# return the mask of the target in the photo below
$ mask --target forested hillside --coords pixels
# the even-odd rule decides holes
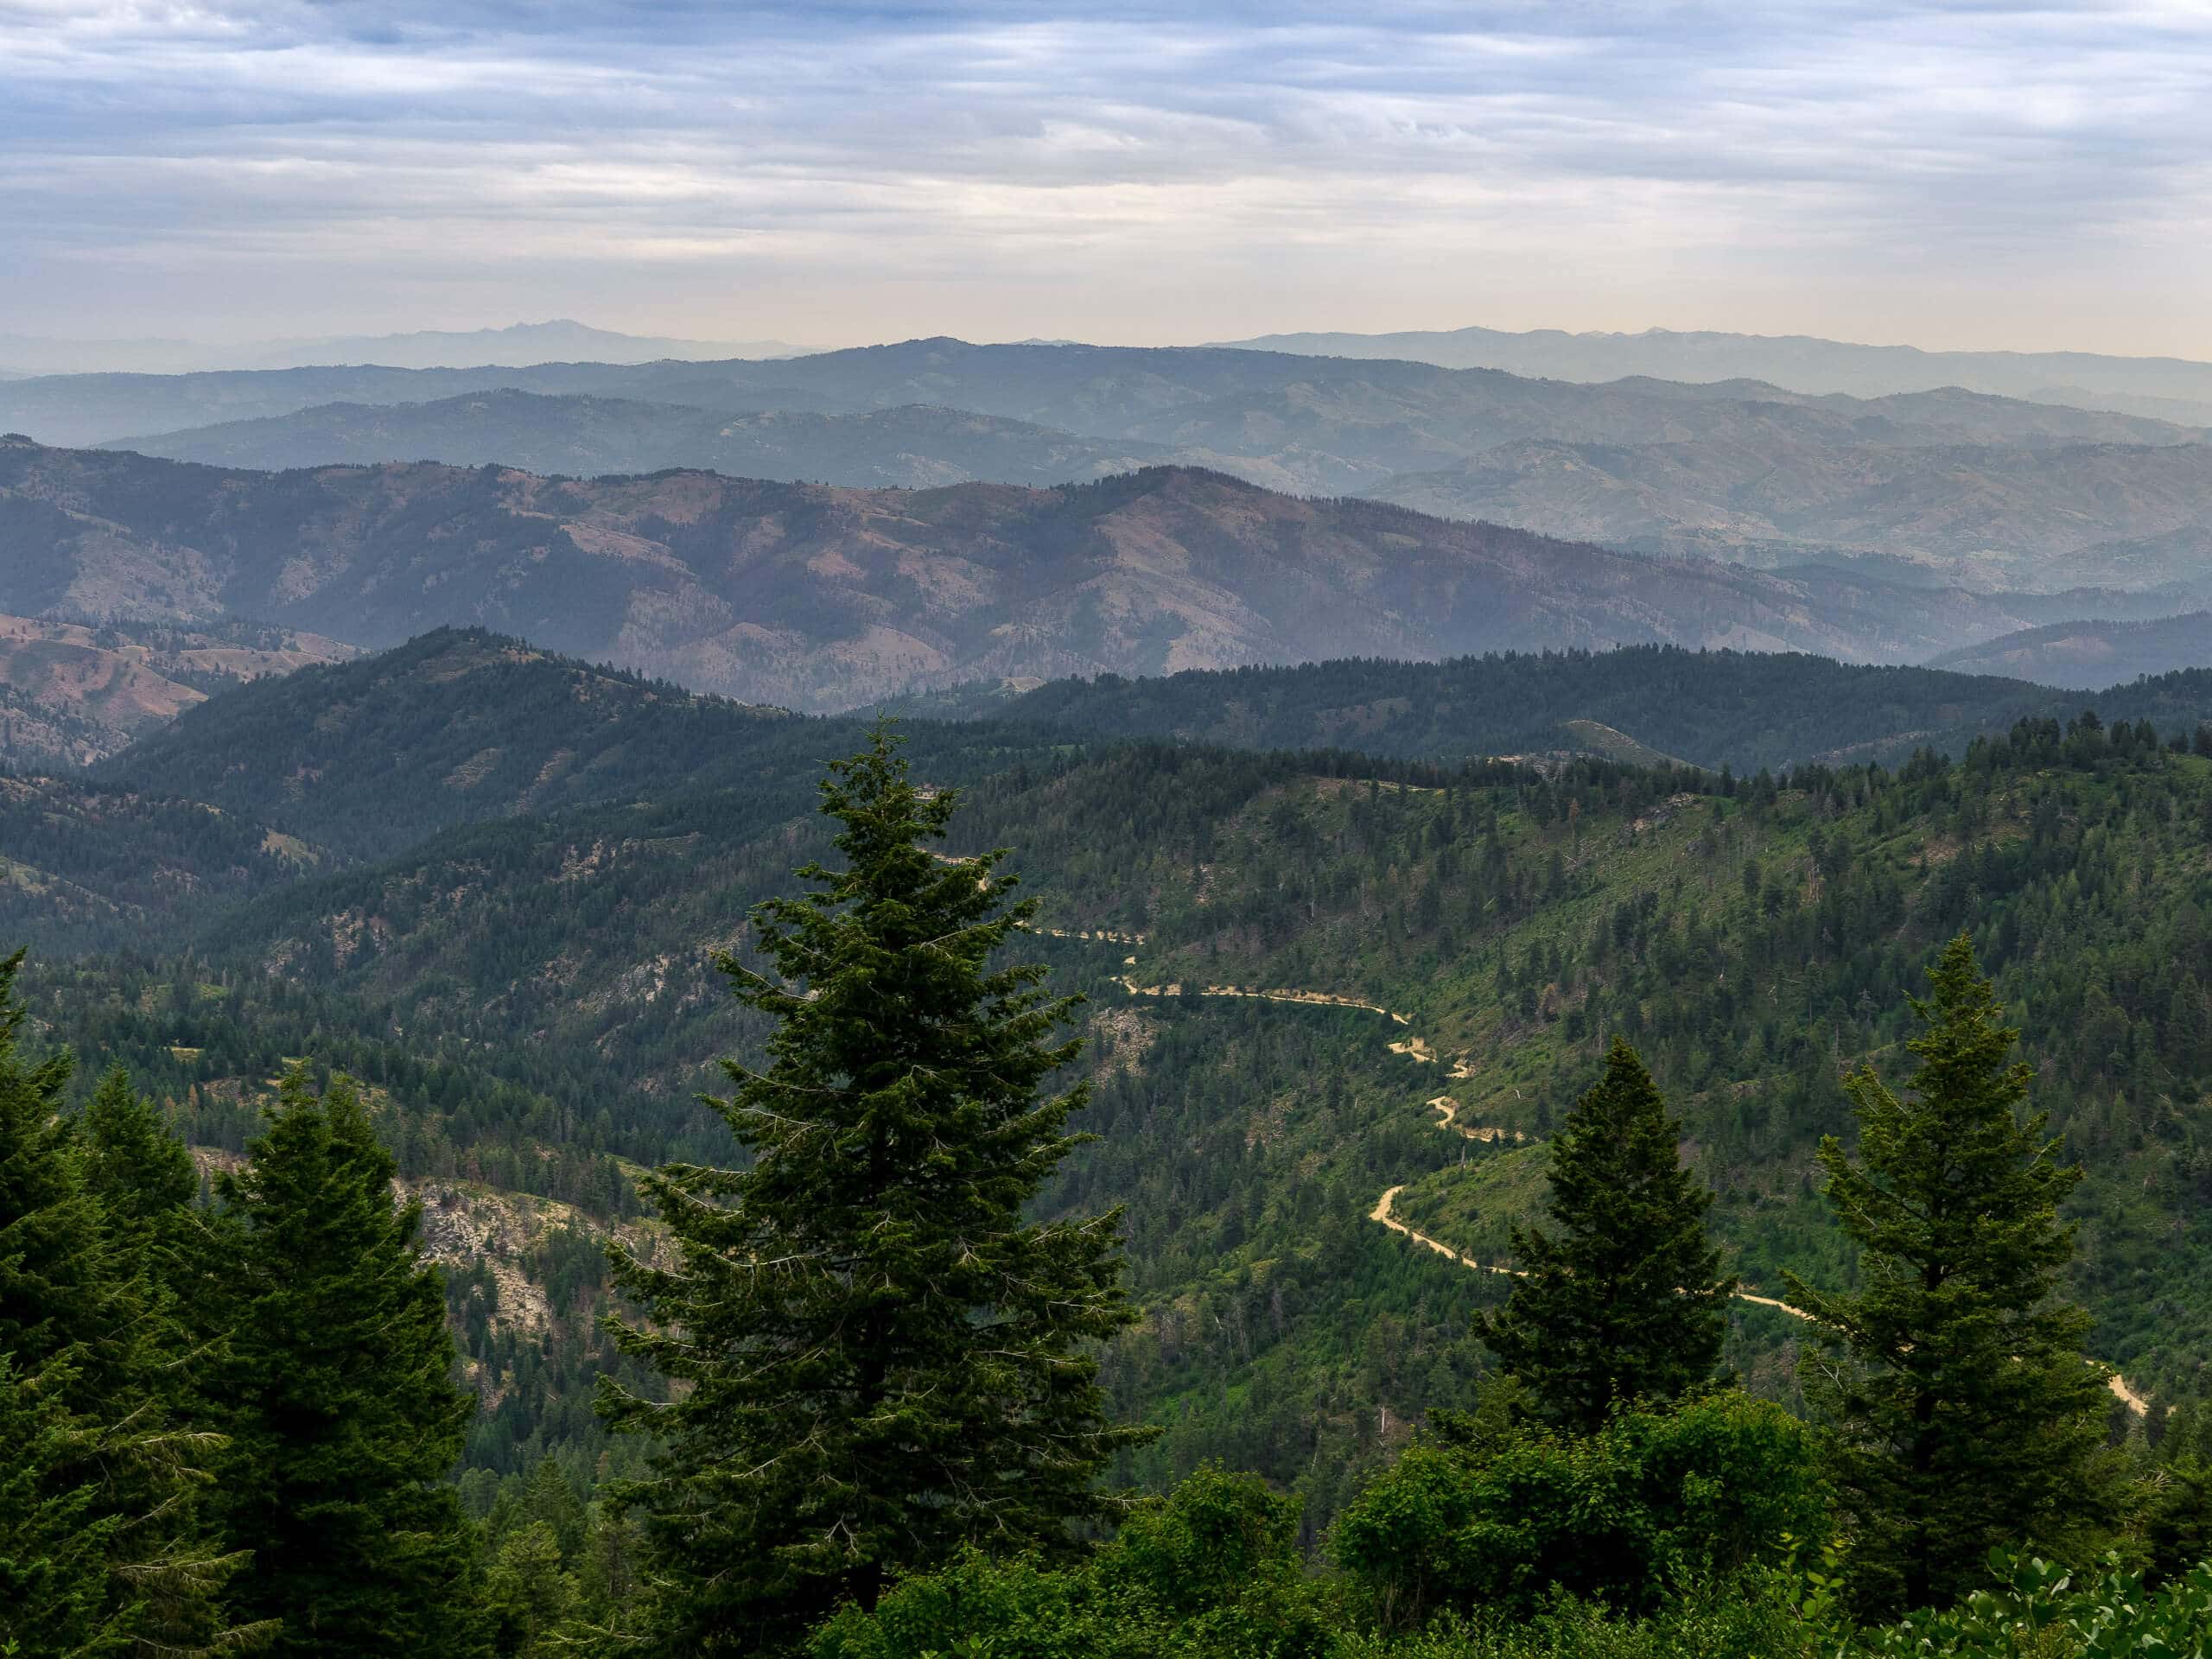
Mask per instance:
[[[924,783],[962,791],[946,860],[1001,847],[1039,910],[1014,950],[1085,996],[1082,1146],[1039,1195],[1044,1217],[1122,1206],[1135,1322],[1105,1347],[1098,1382],[1115,1417],[1164,1431],[1114,1454],[1114,1478],[1160,1489],[1218,1459],[1294,1495],[1294,1535],[1313,1548],[1430,1414],[1473,1408],[1493,1368],[1471,1321],[1512,1286],[1510,1229],[1536,1214],[1554,1136],[1616,1037],[1637,1045],[1675,1113],[1730,1272],[1775,1302],[1786,1270],[1839,1291],[1853,1286],[1855,1255],[1817,1195],[1815,1144],[1849,1126],[1839,1076],[1861,1061],[1893,1069],[1917,976],[1938,943],[1966,929],[2024,1029],[2037,1102],[2088,1177],[2068,1208],[2082,1231],[2066,1284],[2094,1315],[2087,1346],[2157,1414],[2196,1402],[2212,1315],[2197,1217],[2212,1157],[2194,1126],[2212,1082],[2212,747],[2183,681],[2132,689],[2166,721],[2029,715],[1948,762],[1924,748],[1894,770],[1854,759],[1760,769],[1748,762],[1833,734],[1838,709],[1885,722],[1947,705],[1959,734],[2049,696],[2016,683],[1909,671],[1880,677],[1817,661],[1653,653],[1223,676],[1217,683],[1048,688],[1051,720],[914,724],[907,753]],[[81,780],[14,779],[5,797],[4,927],[36,952],[25,985],[36,1028],[86,1055],[79,1090],[120,1062],[210,1170],[245,1155],[287,1067],[352,1077],[448,1273],[448,1310],[480,1410],[463,1439],[470,1499],[486,1515],[549,1467],[582,1493],[632,1455],[590,1416],[590,1379],[625,1370],[594,1322],[608,1295],[600,1242],[655,1248],[632,1178],[641,1167],[728,1160],[728,1129],[697,1101],[721,1055],[756,1063],[771,1025],[728,996],[718,961],[758,959],[752,908],[828,845],[811,799],[821,762],[862,741],[861,727],[721,702],[475,632],[443,632],[387,654],[231,691]],[[1528,763],[1416,759],[1474,704],[1535,731],[1572,706],[1621,714],[1637,689],[1665,682],[1747,762],[1742,774],[1570,755]],[[1799,1318],[1739,1299],[1726,1320],[1726,1358],[1754,1391],[1801,1409]],[[1226,690],[1212,724],[1171,746],[1115,735],[1091,697],[1134,726]],[[1297,732],[1333,738],[1329,749],[1226,749],[1200,738],[1282,744]],[[1384,719],[1325,725],[1348,683]],[[1398,759],[1340,747],[1397,734]]]
[[[1029,949],[1090,995],[1097,1146],[1077,1155],[1052,1203],[1126,1201],[1144,1324],[1115,1346],[1106,1382],[1126,1411],[1174,1427],[1129,1472],[1164,1480],[1222,1453],[1306,1491],[1309,1528],[1325,1523],[1392,1423],[1467,1400],[1482,1363],[1464,1319],[1497,1287],[1375,1222],[1386,1188],[1398,1223],[1488,1261],[1533,1190],[1548,1135],[1616,1033],[1638,1042],[1678,1105],[1738,1270],[1764,1287],[1784,1267],[1842,1283],[1850,1266],[1807,1184],[1811,1143],[1841,1123],[1838,1069],[1894,1043],[1904,992],[1935,941],[1969,926],[2028,1028],[2046,1105],[2091,1169],[2076,1287],[2098,1313],[2096,1347],[2145,1390],[2189,1394],[2202,1322],[2172,1252],[2190,1252],[2198,1171],[2189,1109],[2212,1079],[2203,964],[2212,881],[2212,764],[2125,726],[2031,721],[1949,766],[1924,755],[1895,773],[1854,763],[1733,779],[1585,759],[1538,771],[1070,741],[1009,726],[915,729],[924,777],[970,786],[953,852],[1004,843],[1043,907]],[[807,805],[815,766],[854,729],[715,704],[470,635],[445,635],[381,658],[235,693],[128,758],[103,785],[18,784],[9,929],[39,948],[35,1007],[92,1053],[125,1059],[202,1146],[235,1151],[267,1078],[302,1052],[368,1082],[405,1174],[575,1204],[602,1225],[630,1214],[620,1168],[713,1152],[718,1130],[691,1102],[716,1053],[747,1051],[762,1032],[721,995],[712,953],[749,949],[745,910],[819,842]],[[1746,1308],[1732,1350],[1758,1385],[1793,1398],[1787,1316]],[[561,1389],[501,1399],[508,1467],[579,1406]],[[154,918],[194,949],[188,963],[145,950]],[[533,793],[552,756],[567,753],[574,792]],[[575,1324],[552,1374],[578,1375],[589,1327]],[[197,779],[217,786],[219,810],[167,799]],[[86,940],[130,955],[65,958]],[[401,791],[401,767],[445,784]]]
[[[1656,753],[1742,772],[1812,762],[1898,762],[1922,747],[1957,754],[1976,736],[2000,734],[2024,716],[2066,718],[2080,709],[2082,696],[1993,675],[1844,664],[1807,656],[1659,647],[1493,656],[1427,664],[1374,659],[1182,673],[1152,679],[1058,680],[1027,691],[981,684],[893,704],[925,714],[1016,721],[1084,736],[1185,740],[1252,748],[1343,749],[1408,759],[1454,762],[1471,757],[1587,750],[1631,760]],[[2212,674],[2172,671],[2145,683],[2113,683],[2094,700],[2109,715],[2186,732],[2212,715]]]
[[[1936,665],[1967,671],[2008,673],[2056,685],[2079,686],[2114,683],[2137,676],[2170,674],[2177,668],[2202,667],[2212,662],[2212,610],[2152,621],[2111,621],[2094,620],[2063,622],[1999,639],[1948,656]]]

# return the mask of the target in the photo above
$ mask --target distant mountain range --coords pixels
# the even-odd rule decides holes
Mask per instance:
[[[369,365],[194,374],[48,376],[0,385],[0,423],[51,443],[105,442],[218,422],[281,416],[332,402],[401,404],[509,387],[550,395],[586,395],[739,412],[779,410],[846,414],[912,404],[956,408],[1092,436],[1140,441],[1268,464],[1306,486],[1347,492],[1393,474],[1443,467],[1504,442],[1538,438],[1589,443],[1775,439],[1916,445],[1972,442],[2177,443],[2202,441],[2201,429],[2164,421],[1948,391],[1878,399],[1813,397],[1752,382],[1697,386],[1644,378],[1591,386],[1401,361],[1355,362],[1227,349],[1119,348],[1051,344],[988,346],[936,338],[766,362],[543,363],[528,367],[400,370]]]
[[[2174,590],[2167,613],[2212,600],[2212,448],[2195,427],[1953,390],[1862,397],[1797,393],[1750,381],[1702,385],[1638,378],[1592,386],[1399,361],[1356,361],[1234,350],[1147,350],[925,340],[771,362],[591,364],[416,371],[358,367],[168,377],[68,376],[0,384],[0,423],[47,441],[100,441],[168,456],[260,467],[424,459],[582,474],[688,467],[851,486],[1078,480],[1154,461],[1206,467],[1296,494],[1371,495],[1444,516],[1480,518],[1633,550],[1718,557],[1761,566],[1880,560],[1879,574],[1921,582],[2056,591],[2079,585]]]
[[[2212,445],[1821,443],[1778,435],[1761,442],[1719,441],[1618,445],[1533,441],[1501,446],[1447,468],[1396,475],[1366,493],[1427,512],[1541,527],[1551,533],[1651,552],[1713,556],[1773,567],[1825,554],[1902,559],[1974,585],[2050,591],[2084,584],[2146,588],[2169,583],[2212,597]]]
[[[2005,675],[2063,687],[2088,688],[2115,685],[2141,676],[2158,676],[2179,670],[2212,668],[2212,611],[2200,611],[2176,617],[2139,621],[2075,620],[2027,630],[1950,652],[1933,660],[1935,664],[1964,672]]]
[[[209,370],[272,369],[320,364],[372,364],[408,368],[522,365],[556,361],[639,363],[663,359],[762,359],[796,354],[805,348],[775,340],[709,341],[629,335],[564,319],[464,331],[430,331],[253,342],[228,346],[168,339],[82,340],[0,334],[0,372],[10,376],[105,372],[173,373]]]
[[[1142,673],[1357,656],[1409,658],[1644,642],[1805,651],[1854,660],[1908,662],[2085,613],[2159,614],[2158,597],[2077,593],[2039,597],[1910,587],[1832,569],[1771,574],[1710,562],[1643,558],[1492,525],[1434,519],[1380,503],[1294,499],[1217,473],[1166,467],[1043,490],[975,483],[926,491],[868,491],[731,479],[700,471],[563,482],[512,469],[416,463],[270,474],[191,466],[118,452],[66,450],[0,439],[0,611],[183,622],[251,616],[376,647],[444,623],[481,624],[744,700],[826,710],[973,679]]]
[[[1451,330],[1362,334],[1338,332],[1277,334],[1225,344],[1248,349],[1356,359],[1392,359],[1581,381],[1602,381],[1641,375],[1697,383],[1749,378],[1809,393],[1840,392],[1866,397],[1951,386],[2031,400],[2122,410],[2192,424],[2212,424],[2212,363],[2167,357],[2133,358],[2086,353],[1929,351],[1909,346],[1872,346],[1808,337],[1654,329],[1639,333],[1507,331],[1473,327]]]
[[[743,476],[818,481],[861,487],[933,486],[977,480],[1032,485],[1085,480],[1171,458],[1162,445],[1084,437],[1028,423],[950,409],[909,406],[834,416],[781,410],[745,414],[617,398],[547,396],[506,387],[423,404],[324,405],[299,412],[124,441],[105,447],[178,460],[271,470],[339,463],[375,464],[393,460],[433,460],[457,465],[505,464],[542,473],[589,476],[695,467]]]

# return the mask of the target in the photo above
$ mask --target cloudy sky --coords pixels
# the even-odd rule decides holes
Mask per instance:
[[[637,332],[842,344],[931,333],[1169,343],[1297,327],[1720,327],[1915,343],[2212,355],[2212,0],[2113,6],[1861,3],[1465,5],[824,3],[775,10],[602,0],[0,0],[0,333],[216,339],[484,326],[562,315]]]

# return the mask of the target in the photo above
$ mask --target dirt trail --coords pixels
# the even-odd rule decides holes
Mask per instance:
[[[1031,927],[1024,931],[1056,938],[1140,944],[1146,942],[1147,935],[1142,932],[1117,931],[1109,929],[1075,930],[1045,927]]]
[[[1391,1212],[1397,1194],[1404,1190],[1404,1183],[1384,1190],[1370,1215],[1370,1219],[1471,1270],[1514,1276],[1526,1276],[1517,1270],[1497,1265],[1484,1264],[1395,1218]]]
[[[1300,989],[1242,988],[1231,985],[1209,985],[1188,993],[1203,996],[1245,998],[1302,1005],[1339,1007],[1384,1014],[1401,1026],[1410,1023],[1407,1016],[1378,1005],[1330,993]],[[1160,997],[1185,995],[1185,988],[1179,982],[1148,986],[1137,984],[1133,976],[1116,976],[1114,981],[1131,995]],[[1134,937],[1141,943],[1142,936],[1114,936],[1097,934],[1090,937],[1126,938]],[[1394,1052],[1405,1052],[1405,1045],[1393,1045]],[[1432,1053],[1416,1058],[1434,1058]]]
[[[1382,1191],[1368,1218],[1468,1270],[1522,1277],[1518,1270],[1494,1264],[1485,1264],[1395,1217],[1394,1203],[1407,1184],[1398,1184]],[[1304,1005],[1340,1007],[1382,1014],[1402,1027],[1410,1025],[1409,1018],[1380,1005],[1332,993],[1299,989],[1261,989],[1211,984],[1194,993],[1205,996],[1242,997]],[[1427,1100],[1427,1106],[1439,1114],[1437,1128],[1488,1143],[1527,1141],[1525,1133],[1494,1125],[1467,1125],[1457,1122],[1461,1103],[1452,1096],[1440,1095]],[[1389,1045],[1390,1050],[1421,1064],[1437,1064],[1438,1053],[1424,1038],[1413,1034]],[[1738,1288],[1732,1297],[1746,1304],[1773,1308],[1809,1323],[1808,1313],[1777,1298]],[[2147,1415],[2148,1404],[2116,1370],[2107,1377],[2110,1392],[2138,1415]],[[1138,985],[1133,975],[1122,975],[1114,980],[1132,995],[1165,996],[1184,995],[1181,982],[1149,986]],[[1144,937],[1093,931],[1059,934],[1056,936],[1141,943]],[[1455,1060],[1447,1075],[1455,1081],[1473,1076],[1468,1058]],[[1135,966],[1135,957],[1129,957],[1124,965]]]
[[[1441,1094],[1426,1103],[1428,1108],[1440,1113],[1439,1128],[1452,1130],[1469,1139],[1488,1143],[1502,1142],[1509,1139],[1517,1143],[1525,1141],[1528,1138],[1524,1132],[1493,1125],[1470,1126],[1459,1124],[1456,1121],[1461,1104],[1455,1097]]]

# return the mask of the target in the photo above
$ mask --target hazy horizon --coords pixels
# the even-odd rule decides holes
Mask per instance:
[[[2212,14],[2197,5],[1800,4],[1773,9],[1391,5],[1355,22],[1320,6],[1122,7],[1109,16],[984,0],[892,9],[830,0],[775,9],[364,0],[341,8],[226,0],[166,11],[117,0],[0,0],[1,333],[72,339],[178,338],[213,342],[474,328],[563,315],[634,334],[831,346],[934,334],[1169,345],[1299,330],[1723,330],[1968,350],[2074,350],[2212,359]]]
[[[461,336],[507,333],[563,325],[634,338],[678,340],[697,345],[750,345],[762,342],[625,326],[619,321],[579,316],[547,316],[454,323],[435,322],[373,330],[334,327],[306,334],[143,334],[135,337],[45,334],[16,327],[0,328],[0,340],[35,339],[60,346],[129,346],[139,344],[201,348],[212,353],[314,345],[325,340],[448,334]],[[1942,354],[1960,352],[2024,355],[2077,351],[2095,352],[2095,348],[2067,344],[1971,346],[1899,339],[1854,339],[1804,330],[1694,329],[1658,321],[1637,327],[1603,328],[1539,323],[1511,327],[1478,319],[1415,323],[1399,328],[1352,327],[1322,320],[1233,337],[1238,340],[1270,335],[1445,334],[1477,327],[1510,334],[1623,339],[1675,334],[1722,334],[1758,340],[1809,339],[1845,346]],[[925,328],[915,333],[869,338],[778,342],[791,346],[792,354],[824,353],[933,338],[957,338],[972,344],[1058,344],[1113,346],[1196,346],[1219,342],[1202,337],[1159,340],[1059,335],[972,334]],[[2163,359],[2212,363],[2212,346],[2202,358],[2169,352],[2094,353],[2120,358]]]

